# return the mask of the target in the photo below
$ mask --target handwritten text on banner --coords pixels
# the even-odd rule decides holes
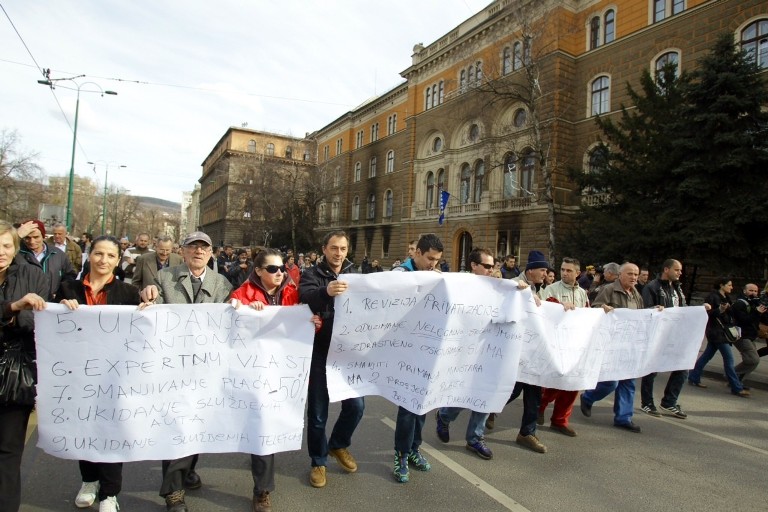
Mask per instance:
[[[303,415],[314,331],[308,307],[271,307],[259,312],[243,306],[237,311],[225,304],[156,305],[141,311],[129,306],[81,306],[76,312],[51,303],[45,311],[35,313],[38,363],[38,400],[39,446],[50,454],[64,458],[109,462],[176,458],[196,453],[238,452],[264,454],[300,449],[303,429]]]

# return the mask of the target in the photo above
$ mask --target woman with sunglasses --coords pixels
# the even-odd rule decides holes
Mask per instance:
[[[299,296],[297,288],[288,275],[280,251],[273,249],[264,249],[254,259],[254,269],[246,282],[231,294],[232,305],[237,308],[240,304],[249,306],[258,311],[269,305],[290,306],[298,304]],[[251,454],[251,470],[254,482],[253,512],[262,512],[271,510],[270,493],[274,491],[274,454],[264,456]],[[313,315],[312,320],[318,330],[322,321],[317,315]]]
[[[93,241],[90,247],[89,257],[90,265],[89,272],[77,281],[63,281],[59,294],[62,303],[71,310],[77,309],[81,304],[90,306],[113,305],[140,305],[139,289],[115,278],[114,272],[121,259],[120,241],[111,236],[100,236]],[[114,512],[118,511],[117,496],[121,490],[122,478],[122,463],[106,463],[81,460],[79,464],[82,480],[82,484],[75,500],[75,505],[79,508],[89,508],[98,497],[100,512]]]

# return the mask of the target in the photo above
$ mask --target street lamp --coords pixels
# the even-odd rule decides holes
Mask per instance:
[[[52,89],[54,88],[54,82],[63,81],[72,81],[77,87],[77,96],[76,107],[73,131],[73,140],[68,190],[66,217],[66,224],[67,230],[71,232],[72,226],[72,210],[74,182],[74,167],[76,148],[78,119],[79,111],[79,99],[81,88],[86,85],[95,85],[100,91],[84,91],[87,92],[100,92],[103,97],[104,94],[113,95],[117,95],[117,91],[105,90],[95,82],[85,82],[79,85],[74,78],[81,78],[85,76],[82,75],[71,78],[65,78],[40,80],[36,81],[40,84],[48,86]]]
[[[107,195],[108,179],[108,171],[110,164],[113,164],[117,162],[105,162],[105,174],[104,193],[103,198],[102,217],[101,234],[105,236],[106,216]],[[125,168],[128,166],[124,165],[117,164],[118,168]],[[97,162],[93,162],[89,161],[87,163],[95,166]]]

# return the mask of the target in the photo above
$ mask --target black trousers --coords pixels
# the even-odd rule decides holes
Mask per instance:
[[[20,506],[21,496],[21,485],[20,468],[24,448],[27,425],[32,408],[27,406],[6,405],[8,406],[0,406],[0,512],[17,512]]]
[[[523,414],[519,433],[523,436],[532,435],[536,433],[538,411],[541,401],[542,391],[542,387],[520,382],[516,382],[511,396],[507,403],[509,403],[514,400],[522,393],[523,395]]]
[[[91,482],[98,481],[100,485],[98,496],[100,502],[110,496],[117,496],[121,490],[122,478],[122,463],[111,463],[95,462],[80,460],[79,465],[81,476],[83,482]]]
[[[275,475],[274,454],[263,456],[251,454],[251,471],[254,484],[253,495],[257,496],[265,491],[270,492],[274,491],[275,487],[274,477]]]
[[[162,460],[162,472],[163,480],[159,494],[164,497],[173,492],[183,490],[184,488],[184,481],[188,473],[194,466],[198,455],[197,454],[173,460]]]

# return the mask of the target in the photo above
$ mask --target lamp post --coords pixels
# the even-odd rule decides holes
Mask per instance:
[[[87,92],[100,92],[103,97],[104,94],[113,95],[117,95],[117,91],[105,90],[95,82],[86,82],[79,84],[75,80],[75,78],[81,78],[85,75],[81,75],[70,78],[65,78],[40,80],[36,81],[40,84],[48,86],[52,89],[54,88],[54,83],[60,81],[71,81],[76,85],[77,95],[76,106],[73,130],[73,139],[67,201],[66,218],[66,224],[67,230],[71,232],[72,228],[72,208],[74,188],[74,167],[77,138],[77,133],[79,110],[79,99],[81,88],[86,85],[94,85],[100,90],[96,91],[84,91]]]
[[[104,235],[106,234],[105,227],[106,229],[106,210],[107,200],[108,178],[108,169],[111,164],[116,164],[116,162],[101,162],[105,164],[105,178],[103,199],[102,212],[101,234]],[[125,165],[117,164],[118,169],[128,167]],[[94,165],[94,169],[97,162],[93,162],[89,161],[88,164]]]

